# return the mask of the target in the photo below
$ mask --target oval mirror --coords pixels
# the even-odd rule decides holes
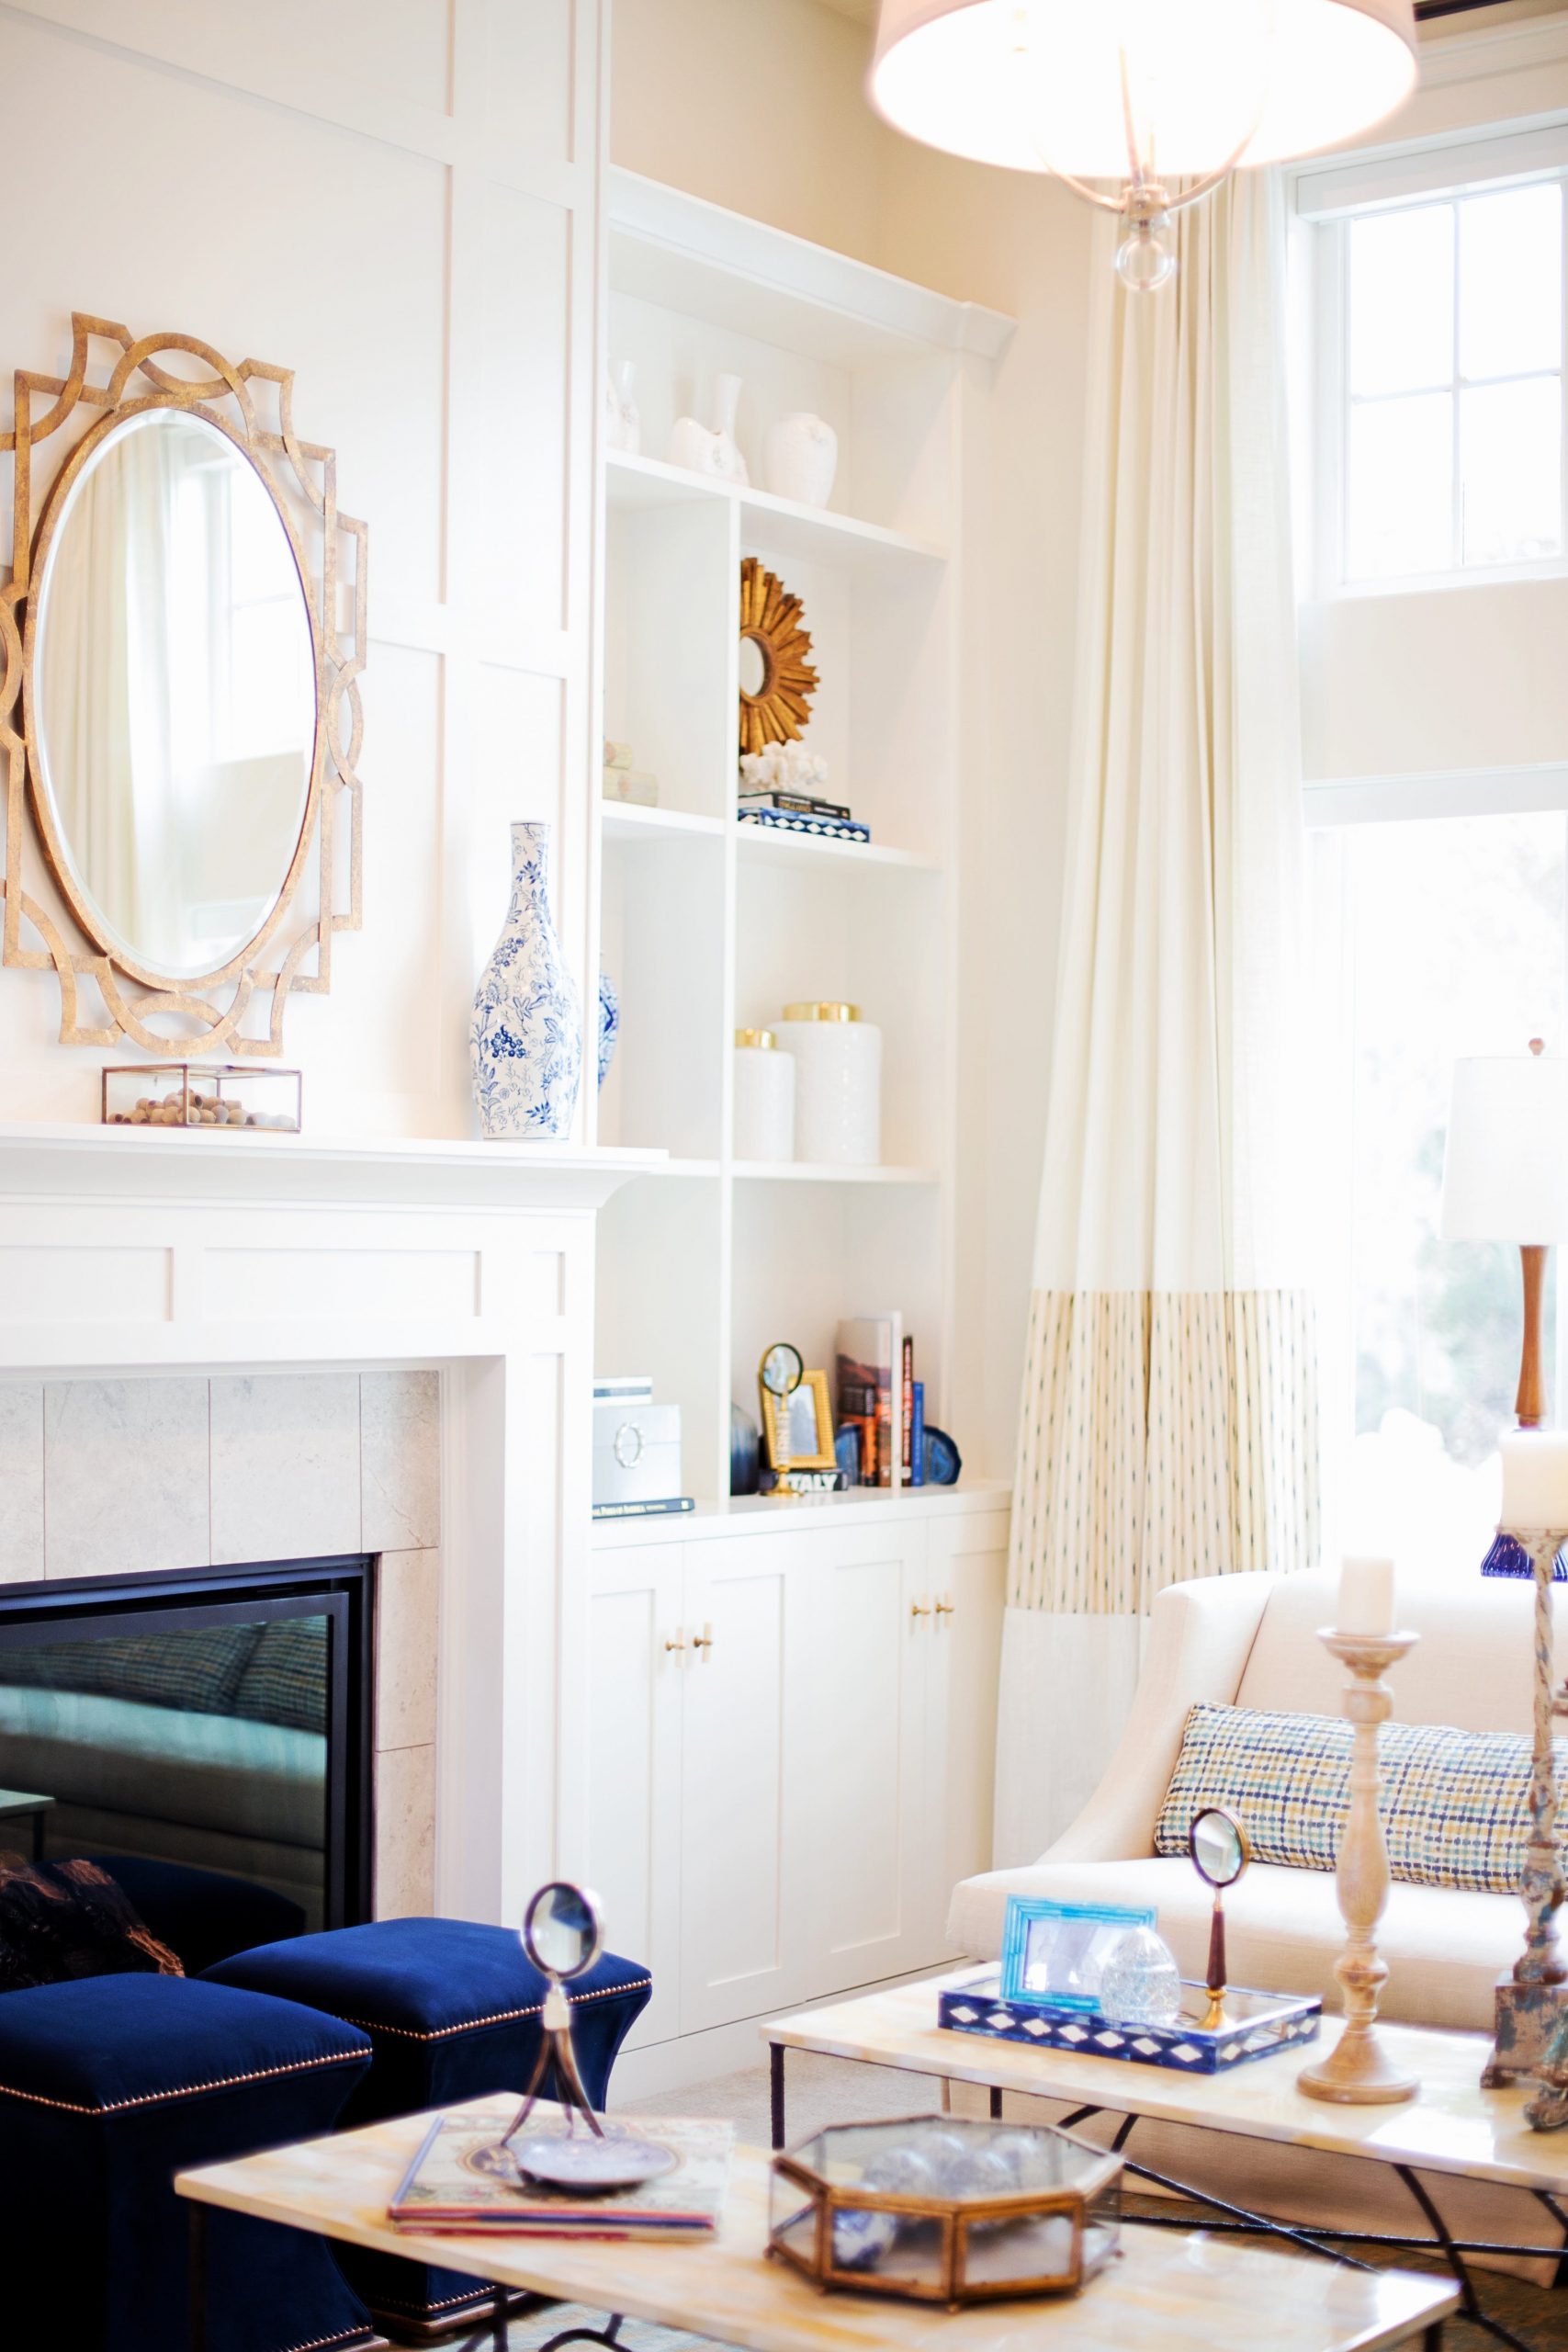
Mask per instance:
[[[187,982],[219,971],[258,937],[283,895],[309,809],[317,732],[316,655],[310,608],[280,509],[257,468],[216,424],[186,410],[153,405],[112,427],[76,472],[52,521],[37,585],[30,686],[41,817],[62,883],[97,943],[154,978]]]
[[[1210,1884],[1223,1889],[1238,1879],[1247,1865],[1250,1850],[1241,1824],[1231,1813],[1217,1807],[1200,1812],[1191,1822],[1189,1843],[1190,1857],[1199,1874]]]
[[[584,1973],[598,1958],[603,1946],[603,1926],[597,1900],[590,1892],[569,1882],[553,1882],[542,1886],[531,1899],[525,1915],[521,1939],[526,1957],[539,1972],[560,1982]]]
[[[739,682],[741,694],[753,700],[761,695],[767,682],[769,666],[761,643],[755,636],[742,636],[739,646]]]

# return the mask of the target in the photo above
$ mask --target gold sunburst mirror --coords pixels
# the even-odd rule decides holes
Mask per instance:
[[[754,556],[742,560],[740,585],[739,747],[742,753],[760,753],[768,744],[799,739],[808,718],[810,699],[818,685],[817,672],[808,662],[813,640],[802,624],[802,601]]]

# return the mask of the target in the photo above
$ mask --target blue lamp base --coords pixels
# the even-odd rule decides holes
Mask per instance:
[[[1530,1579],[1535,1572],[1529,1555],[1514,1535],[1500,1528],[1482,1565],[1482,1576]],[[1554,1561],[1552,1577],[1553,1582],[1568,1582],[1568,1556],[1560,1549]]]

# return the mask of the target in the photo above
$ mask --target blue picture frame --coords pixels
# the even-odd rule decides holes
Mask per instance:
[[[999,1989],[1004,2002],[1040,2008],[1083,2013],[1099,2012],[1099,1973],[1117,1940],[1131,1928],[1156,1926],[1155,1907],[1068,1903],[1012,1894],[1007,1901]]]

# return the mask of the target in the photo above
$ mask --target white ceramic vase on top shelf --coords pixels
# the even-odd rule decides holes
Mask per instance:
[[[640,415],[635,401],[636,363],[625,359],[607,371],[605,389],[605,447],[634,455],[640,451]]]
[[[767,489],[774,494],[811,507],[827,507],[831,492],[837,466],[838,442],[836,432],[822,418],[809,412],[793,412],[776,422],[768,432],[764,447],[764,475]]]
[[[734,438],[742,379],[725,373],[716,378],[716,420],[711,428],[701,425],[694,417],[682,416],[673,427],[666,461],[708,478],[747,486],[750,479],[747,464]]]
[[[549,910],[547,871],[549,827],[542,823],[516,822],[512,826],[513,892],[505,923],[478,986],[470,1031],[470,1059],[475,1098],[486,1138],[555,1138],[569,1134],[582,1073],[582,1018],[578,990],[563,958]]]

